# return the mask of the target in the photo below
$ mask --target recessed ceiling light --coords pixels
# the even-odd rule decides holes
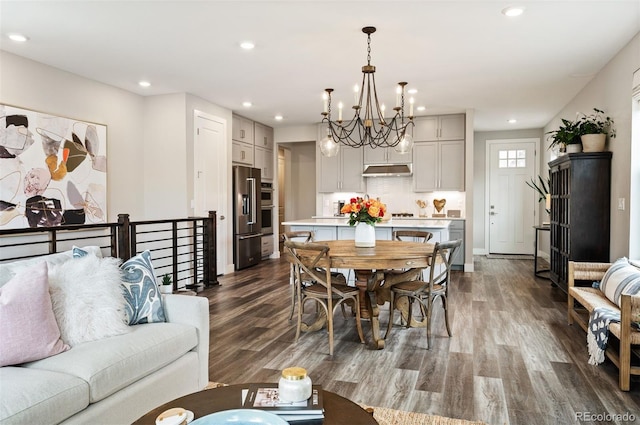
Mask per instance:
[[[252,106],[252,103],[247,101],[246,101],[241,104],[245,107],[247,107],[247,108]]]
[[[278,121],[279,121],[283,120],[283,116],[281,115],[277,115],[273,118]]]
[[[522,15],[524,11],[524,7],[518,6],[510,6],[502,10],[502,14],[509,17],[514,17]]]
[[[8,38],[15,42],[26,42],[28,39],[29,38],[21,34],[15,33],[11,33],[13,34],[8,34]]]
[[[415,94],[419,91],[417,89],[413,88],[411,89],[410,89],[407,91],[409,95],[410,94]]]
[[[423,111],[427,108],[424,106],[418,106],[417,109],[419,111]]]
[[[509,118],[508,123],[513,124],[517,123],[517,120],[515,119],[510,119]]]
[[[250,50],[254,48],[255,46],[256,45],[252,42],[248,41],[245,41],[240,44],[241,49]]]
[[[151,83],[147,81],[139,81],[139,86],[146,88],[151,86]]]

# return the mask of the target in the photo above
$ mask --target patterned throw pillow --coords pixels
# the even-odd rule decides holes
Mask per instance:
[[[149,251],[147,250],[133,257],[125,262],[121,265],[123,290],[126,303],[125,307],[128,318],[129,325],[158,322],[164,322],[166,321],[160,293],[156,281],[154,270],[152,265]]]
[[[600,289],[610,301],[620,306],[620,299],[622,294],[629,295],[633,295],[640,294],[640,269],[629,263],[628,259],[623,257],[619,259],[608,268],[600,284]]]

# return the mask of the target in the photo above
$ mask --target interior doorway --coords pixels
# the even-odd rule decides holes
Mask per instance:
[[[487,235],[489,235],[489,254],[533,254],[535,216],[536,208],[536,193],[525,183],[536,176],[539,169],[536,152],[540,139],[506,139],[504,140],[488,140],[486,152],[487,185]]]
[[[216,231],[217,235],[216,245],[217,255],[217,274],[224,274],[227,261],[227,219],[228,215],[226,201],[228,194],[227,175],[226,120],[197,111],[194,111],[194,118],[194,215],[199,216],[207,216],[209,211],[217,211]]]
[[[282,147],[278,147],[278,223],[279,227],[278,231],[279,239],[279,251],[283,253],[283,241],[282,236],[285,230],[282,224],[285,220],[286,202],[285,204],[286,196],[286,169],[287,171],[286,162],[286,150]]]

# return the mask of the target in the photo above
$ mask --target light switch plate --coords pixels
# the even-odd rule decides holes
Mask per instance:
[[[625,198],[618,198],[618,210],[624,211],[625,209]]]

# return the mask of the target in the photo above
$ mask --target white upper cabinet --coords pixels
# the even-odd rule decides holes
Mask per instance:
[[[415,192],[449,191],[464,191],[464,141],[460,140],[456,141],[434,142],[419,142],[414,145],[413,149],[414,153],[413,170],[413,187]]]
[[[412,156],[411,152],[403,154],[398,153],[394,148],[385,148],[377,147],[379,148],[363,147],[364,157],[364,165],[381,164],[408,164],[412,162]]]
[[[465,114],[455,114],[449,115],[422,117],[415,118],[415,127],[413,133],[414,141],[429,141],[452,140],[461,140],[465,139]]]
[[[238,141],[254,145],[254,125],[253,121],[243,117],[234,114],[232,117],[232,139]]]
[[[255,122],[254,127],[254,136],[255,146],[273,150],[274,148],[274,132],[273,128],[264,125],[257,122]]]
[[[273,155],[273,150],[255,146],[255,168],[261,168],[261,179],[264,181],[273,181],[274,176]]]
[[[362,176],[363,166],[363,149],[359,148],[352,148],[341,145],[338,155],[334,157],[325,157],[321,152],[319,148],[319,143],[316,143],[316,156],[317,176],[316,187],[318,192],[354,192],[359,193],[364,191],[364,180]],[[318,140],[326,137],[326,126],[319,125]]]

